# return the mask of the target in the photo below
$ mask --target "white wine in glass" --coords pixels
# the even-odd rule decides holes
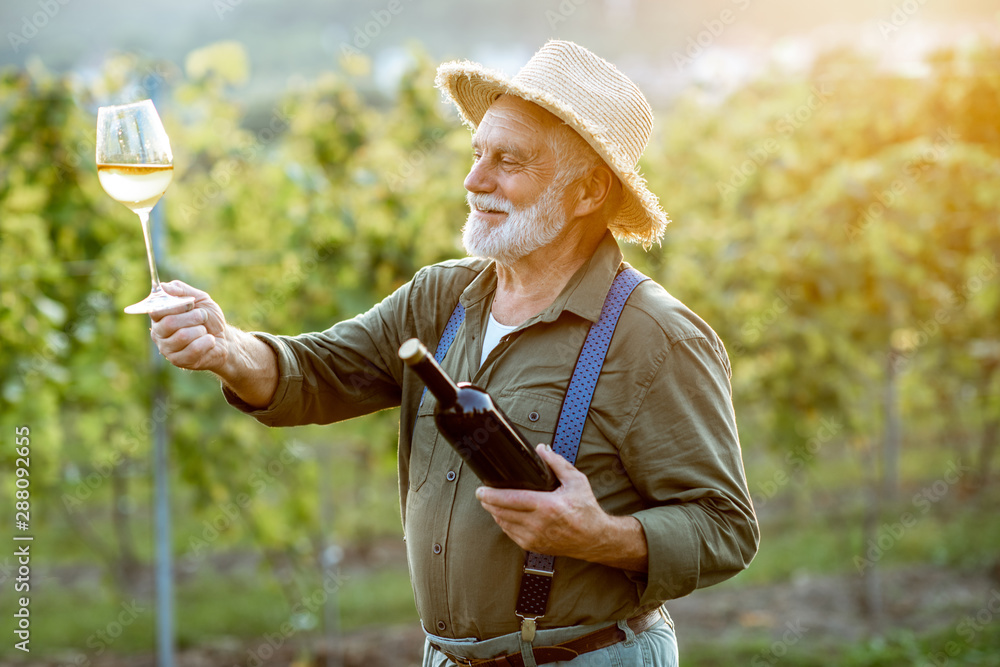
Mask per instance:
[[[149,214],[172,180],[173,172],[172,155],[167,135],[151,100],[144,100],[136,103],[99,108],[97,127],[96,158],[99,181],[103,188],[111,197],[136,213],[140,219],[144,236],[152,283],[151,292],[145,299],[124,309],[126,313],[135,314],[149,313],[195,302],[193,297],[176,297],[165,292],[159,282],[149,228]]]

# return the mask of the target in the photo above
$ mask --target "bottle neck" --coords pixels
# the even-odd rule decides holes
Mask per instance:
[[[437,400],[441,407],[449,407],[457,403],[458,387],[444,371],[434,358],[428,354],[411,366]]]

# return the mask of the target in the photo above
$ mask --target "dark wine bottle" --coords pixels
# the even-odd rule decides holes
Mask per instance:
[[[485,391],[467,382],[456,383],[448,376],[423,344],[415,337],[403,343],[399,350],[399,357],[414,370],[437,400],[434,418],[439,431],[486,486],[491,487],[551,491],[559,487],[559,481],[549,467],[536,453],[533,445],[527,441]]]

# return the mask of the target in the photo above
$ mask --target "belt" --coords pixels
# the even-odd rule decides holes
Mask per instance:
[[[620,643],[626,639],[625,633],[616,624],[554,646],[533,647],[533,653],[538,664],[570,660],[580,655]],[[520,653],[486,659],[470,659],[453,655],[431,644],[457,665],[465,667],[524,667],[523,659]],[[628,619],[627,624],[635,634],[639,634],[653,627],[662,617],[659,609],[655,609]]]

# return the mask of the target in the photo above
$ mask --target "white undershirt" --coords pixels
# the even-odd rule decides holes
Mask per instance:
[[[490,312],[486,330],[484,335],[480,366],[484,363],[490,353],[499,343],[502,337],[516,330],[518,325],[510,326],[500,324]]]

